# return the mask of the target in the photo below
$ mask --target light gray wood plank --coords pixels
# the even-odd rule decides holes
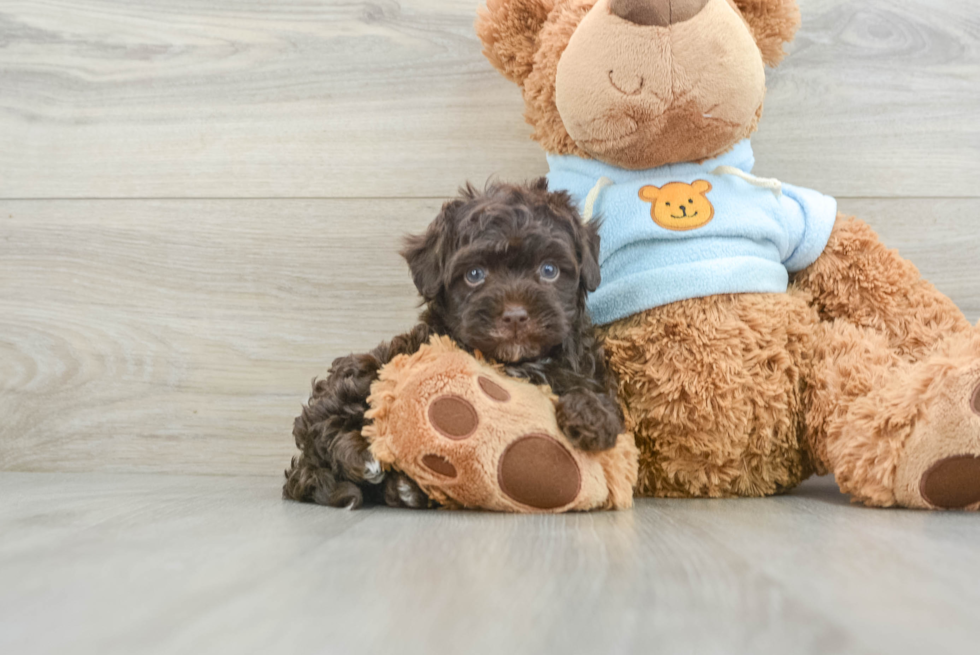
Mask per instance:
[[[438,201],[130,201],[2,203],[0,214],[0,453],[0,468],[59,470],[175,470],[194,473],[270,473],[284,467],[292,450],[291,421],[308,395],[310,378],[323,374],[333,357],[367,349],[415,325],[417,294],[397,249],[401,234],[425,227],[439,209]]]
[[[494,174],[516,180],[544,172],[544,158],[523,122],[520,93],[483,59],[473,28],[477,0],[417,0],[345,3],[334,0],[181,0],[177,2],[132,3],[125,0],[4,0],[0,5],[0,197],[443,197],[467,178],[479,182]],[[804,27],[784,66],[773,72],[765,119],[756,141],[760,172],[840,196],[975,196],[980,162],[980,15],[963,0],[803,0]]]
[[[308,393],[310,378],[323,374],[333,357],[370,348],[414,324],[417,297],[405,265],[396,253],[400,235],[425,228],[441,204],[431,200],[289,201],[116,201],[0,201],[0,469],[46,471],[126,471],[237,474],[260,474],[281,471],[292,453],[291,422]],[[980,316],[980,288],[974,260],[980,248],[980,234],[973,227],[980,212],[980,200],[910,200],[842,201],[842,210],[862,215],[975,320]]]
[[[977,197],[976,181],[980,175],[980,14],[972,3],[955,0],[799,0],[804,23],[783,64],[770,73],[765,113],[755,143],[760,173],[839,196],[864,197]]]
[[[980,321],[980,278],[977,274],[977,259],[980,252],[980,202],[974,200],[909,198],[911,199],[840,199],[839,211],[862,218],[876,230],[884,243],[915,264],[924,278],[933,282],[940,291],[951,297],[972,322]]]
[[[977,617],[980,525],[975,515],[869,510],[849,506],[827,479],[810,482],[791,496],[759,500],[641,501],[634,512],[538,517],[380,509],[351,512],[279,501],[277,479],[127,475],[2,473],[0,483],[0,647],[6,652],[140,653],[211,652],[461,653],[873,653],[970,652],[980,634]]]

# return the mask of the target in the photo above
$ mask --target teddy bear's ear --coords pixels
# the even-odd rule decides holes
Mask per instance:
[[[487,6],[479,11],[476,26],[477,33],[484,46],[483,52],[490,62],[509,79],[521,85],[533,69],[533,58],[538,46],[537,37],[554,5],[554,0],[487,0]]]
[[[648,185],[641,188],[639,192],[639,196],[643,201],[652,203],[656,202],[660,189],[660,188],[652,185]]]
[[[796,0],[733,0],[738,8],[751,28],[766,65],[775,66],[785,57],[784,44],[792,41],[800,24],[800,10]]]
[[[691,185],[695,192],[702,195],[712,190],[712,185],[708,181],[704,180],[697,180]]]

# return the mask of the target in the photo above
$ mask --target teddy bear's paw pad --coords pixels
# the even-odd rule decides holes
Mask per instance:
[[[439,398],[432,402],[428,411],[428,419],[433,428],[442,435],[453,440],[463,440],[473,435],[480,424],[478,413],[471,403],[462,397],[454,395],[448,395]]]
[[[980,384],[974,390],[972,395],[971,402],[971,409],[975,414],[980,415]]]
[[[572,455],[559,442],[547,435],[532,434],[520,438],[509,445],[501,455],[498,466],[498,480],[501,490],[514,501],[536,509],[549,510],[566,506],[575,500],[581,490],[582,478],[578,465]]]
[[[438,474],[448,478],[457,478],[457,472],[456,467],[448,460],[440,455],[429,454],[422,457],[422,464],[428,469]]]
[[[480,388],[488,397],[499,402],[505,402],[510,400],[510,393],[501,386],[489,378],[481,375],[477,381]]]
[[[923,474],[920,483],[920,493],[925,500],[934,506],[945,509],[963,509],[980,502],[980,457],[969,455],[963,455],[945,458],[934,465]],[[974,404],[978,397],[974,394]]]

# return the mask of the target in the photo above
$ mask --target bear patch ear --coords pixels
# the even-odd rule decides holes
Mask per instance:
[[[712,190],[712,185],[708,181],[704,180],[696,180],[691,186],[696,193],[703,195]]]
[[[793,40],[801,20],[799,7],[796,0],[728,0],[736,5],[749,25],[766,64],[775,67],[785,56],[783,45]]]
[[[538,46],[537,37],[554,5],[554,0],[487,0],[487,6],[479,10],[476,25],[476,31],[484,46],[483,53],[494,66],[507,78],[521,86],[533,69],[533,58]]]
[[[648,185],[641,188],[639,192],[639,197],[646,202],[655,203],[658,197],[661,188],[652,185]]]

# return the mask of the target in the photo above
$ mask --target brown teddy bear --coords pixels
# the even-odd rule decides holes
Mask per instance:
[[[579,202],[586,220],[602,215],[602,284],[589,302],[594,318],[603,328],[607,355],[620,383],[620,398],[641,455],[637,495],[669,497],[763,496],[785,492],[813,474],[833,473],[841,489],[868,506],[980,509],[980,334],[953,304],[895,252],[887,250],[866,223],[839,215],[833,198],[752,174],[753,157],[749,140],[762,114],[766,65],[778,64],[800,21],[794,0],[489,0],[476,25],[492,65],[522,88],[533,136],[548,153],[551,187],[567,189]]]

